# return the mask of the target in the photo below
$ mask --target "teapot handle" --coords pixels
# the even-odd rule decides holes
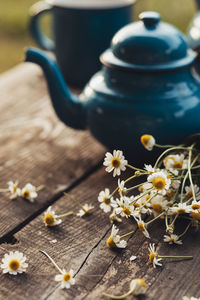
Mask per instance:
[[[45,1],[40,1],[33,5],[30,10],[30,31],[32,36],[41,47],[45,50],[52,51],[55,49],[55,45],[54,41],[53,41],[44,34],[40,26],[40,20],[43,14],[51,12],[52,7],[44,2]]]

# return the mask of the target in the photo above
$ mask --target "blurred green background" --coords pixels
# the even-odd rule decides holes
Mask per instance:
[[[37,0],[1,0],[0,5],[0,73],[10,68],[23,60],[24,47],[34,45],[29,33],[28,27],[29,15],[29,9]],[[175,25],[184,32],[196,11],[195,0],[138,0],[135,5],[134,16],[136,20],[139,13],[145,10],[156,10],[162,14],[162,19]],[[49,22],[47,20],[43,22]]]

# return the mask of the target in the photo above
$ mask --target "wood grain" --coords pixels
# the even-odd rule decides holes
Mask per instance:
[[[18,180],[23,187],[28,181],[37,186],[45,184],[46,188],[40,192],[36,203],[32,204],[25,200],[21,199],[10,201],[8,195],[4,194],[0,194],[0,235],[1,241],[9,235],[16,231],[49,203],[56,200],[61,194],[61,192],[68,189],[89,172],[96,168],[103,157],[105,149],[92,138],[88,132],[76,131],[63,125],[56,116],[50,104],[50,100],[46,88],[46,84],[41,71],[37,66],[28,63],[22,65],[0,77],[0,113],[1,117],[0,128],[0,188],[6,188],[9,180]]]

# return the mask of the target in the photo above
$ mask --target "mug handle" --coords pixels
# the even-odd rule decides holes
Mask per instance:
[[[40,19],[43,14],[51,12],[52,7],[44,2],[45,1],[40,1],[33,5],[30,10],[30,31],[32,36],[41,47],[45,50],[52,51],[55,49],[55,45],[54,41],[53,41],[45,35],[40,27]]]

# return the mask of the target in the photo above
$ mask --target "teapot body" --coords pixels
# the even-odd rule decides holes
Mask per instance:
[[[151,72],[147,73],[135,72],[131,74],[120,70],[115,70],[103,67],[102,71],[96,74],[85,88],[81,96],[81,100],[87,104],[87,124],[93,136],[104,145],[110,149],[121,149],[130,157],[134,157],[135,161],[144,154],[148,161],[148,153],[140,144],[140,137],[144,134],[152,134],[160,144],[176,144],[182,142],[184,138],[200,130],[200,88],[198,74],[194,75],[194,70],[190,68],[180,69],[173,72]],[[149,157],[152,157],[152,153]]]

